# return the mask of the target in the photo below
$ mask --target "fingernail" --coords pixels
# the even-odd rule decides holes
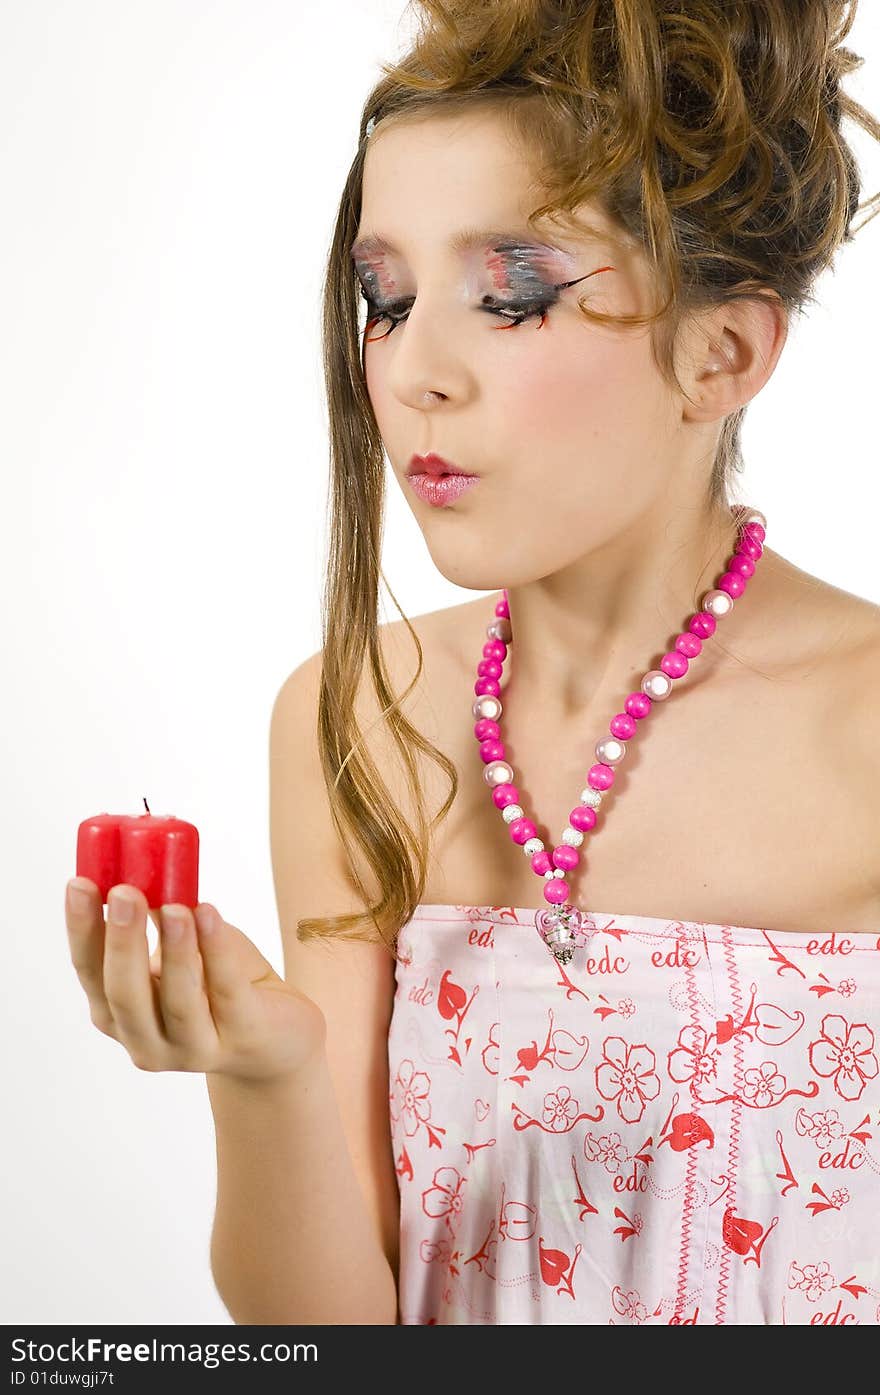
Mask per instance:
[[[89,910],[90,898],[88,892],[73,882],[69,882],[67,887],[68,901],[71,910],[79,913]]]
[[[111,919],[116,923],[121,925],[130,923],[134,916],[136,903],[133,898],[124,893],[112,892],[109,901],[109,910]]]
[[[164,907],[162,913],[162,923],[166,936],[170,939],[177,939],[181,938],[187,926],[187,916],[185,910],[172,907]]]

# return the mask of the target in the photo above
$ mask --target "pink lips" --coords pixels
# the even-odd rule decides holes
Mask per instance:
[[[467,490],[478,482],[478,477],[474,475],[456,474],[437,476],[425,473],[417,473],[408,475],[408,480],[415,493],[426,502],[436,506],[441,506],[453,503]]]
[[[424,456],[412,455],[407,477],[415,493],[431,505],[442,505],[454,503],[466,489],[477,482],[478,476],[466,473],[433,452]]]

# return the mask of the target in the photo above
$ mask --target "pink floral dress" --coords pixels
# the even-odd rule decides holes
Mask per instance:
[[[529,908],[421,905],[399,935],[394,1006],[388,1041],[391,1127],[400,1198],[399,1320],[405,1324],[880,1324],[880,933],[791,933],[591,912],[589,940],[563,968],[539,940]]]

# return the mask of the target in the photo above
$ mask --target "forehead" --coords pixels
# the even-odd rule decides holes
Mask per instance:
[[[364,164],[359,225],[350,251],[354,257],[406,256],[409,249],[433,244],[439,252],[463,253],[513,239],[517,245],[572,251],[603,236],[608,229],[605,214],[593,205],[578,210],[579,228],[545,217],[529,223],[529,214],[546,197],[536,184],[532,155],[498,113],[485,110],[466,113],[394,116],[380,120],[369,139]]]

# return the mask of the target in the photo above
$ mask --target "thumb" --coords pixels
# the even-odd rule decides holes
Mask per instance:
[[[236,926],[224,920],[217,908],[209,903],[199,903],[194,912],[197,928],[200,935],[204,933],[225,935],[244,972],[252,981],[268,976],[278,977],[273,965],[268,961],[251,939]]]

